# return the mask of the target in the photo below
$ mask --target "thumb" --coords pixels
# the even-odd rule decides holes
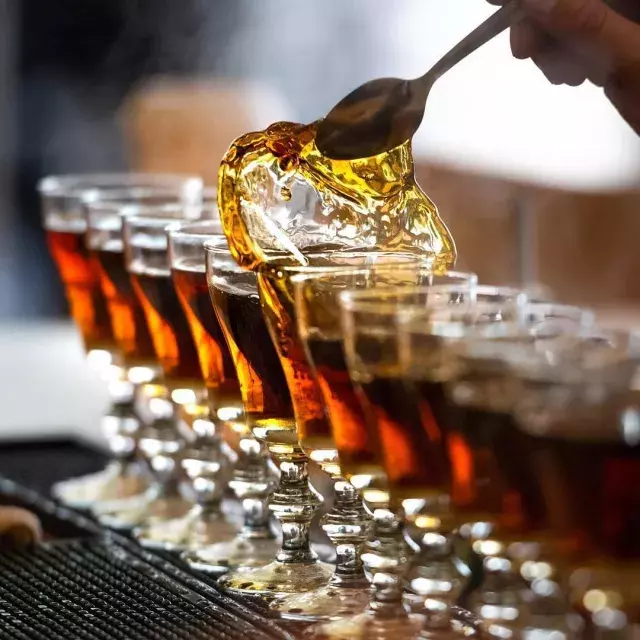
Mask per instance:
[[[640,136],[640,79],[631,74],[630,77],[621,76],[612,78],[610,82],[605,86],[605,93],[609,99],[621,115],[636,133]]]
[[[522,0],[523,6],[529,15],[544,28],[553,34],[574,40],[596,51],[608,60],[613,68],[640,65],[640,26],[624,17],[612,9],[602,0]]]

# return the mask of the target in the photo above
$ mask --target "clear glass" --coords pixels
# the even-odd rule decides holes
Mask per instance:
[[[405,317],[417,313],[421,314],[421,324],[442,328],[441,320],[454,314],[465,324],[473,317],[500,323],[508,315],[519,317],[523,296],[516,290],[479,287],[470,276],[464,284],[444,274],[440,283],[435,276],[432,286],[414,287],[388,286],[343,292],[340,297],[345,355],[351,379],[361,399],[365,415],[376,432],[380,442],[380,459],[387,475],[391,511],[406,517],[407,532],[419,547],[419,553],[408,562],[391,567],[383,565],[375,570],[373,597],[368,610],[359,617],[342,622],[347,625],[354,625],[365,638],[389,637],[390,633],[415,638],[434,633],[444,636],[456,634],[451,619],[452,606],[460,595],[465,581],[454,561],[453,549],[455,529],[450,508],[450,471],[444,436],[437,418],[437,406],[429,402],[418,402],[404,382],[403,349],[399,329]],[[430,370],[446,367],[449,362],[432,349],[421,351],[419,361]],[[414,613],[407,613],[403,600],[403,579],[407,580],[412,593],[408,600]],[[330,635],[325,628],[320,628],[319,635]],[[432,315],[438,315],[440,319],[432,323]]]
[[[514,359],[522,358],[525,351],[554,340],[568,331],[576,332],[592,324],[593,316],[590,312],[568,306],[532,303],[497,312],[495,302],[477,300],[469,309],[454,307],[433,310],[427,314],[420,310],[406,316],[399,326],[402,372],[409,391],[421,403],[428,404],[435,421],[443,433],[450,462],[453,515],[452,526],[469,545],[468,555],[470,567],[475,559],[482,561],[481,582],[465,603],[498,633],[521,634],[526,629],[563,632],[569,629],[546,613],[561,611],[559,599],[534,602],[534,594],[526,591],[524,582],[515,570],[508,549],[522,554],[529,543],[544,544],[544,532],[537,529],[535,495],[525,492],[516,496],[510,489],[515,477],[526,477],[527,471],[522,459],[522,442],[516,437],[511,412],[515,390],[505,355],[510,348]],[[506,465],[497,464],[501,454]],[[529,529],[535,534],[527,538]]]
[[[349,161],[329,159],[321,155],[314,143],[317,124],[303,125],[281,122],[234,140],[221,162],[219,172],[219,201],[224,226],[235,258],[241,266],[255,271],[267,262],[285,256],[305,265],[305,254],[314,250],[357,250],[367,247],[385,251],[406,251],[433,259],[434,268],[440,270],[455,264],[456,250],[453,240],[434,204],[416,183],[410,141],[378,156]]]
[[[207,241],[207,278],[214,307],[226,338],[236,368],[248,426],[256,438],[265,444],[279,464],[281,480],[269,500],[269,507],[282,526],[282,546],[271,563],[256,569],[231,572],[221,578],[220,583],[224,588],[241,593],[257,594],[267,597],[307,591],[328,583],[333,568],[321,562],[309,543],[309,530],[311,518],[321,503],[321,497],[309,487],[307,476],[307,459],[298,443],[292,402],[283,368],[270,337],[260,301],[257,274],[242,269],[237,265],[224,239]]]
[[[157,386],[161,373],[142,306],[134,292],[125,264],[122,221],[126,213],[147,208],[162,207],[179,215],[185,211],[197,213],[203,205],[205,194],[200,181],[188,178],[184,180],[158,180],[116,188],[96,187],[86,192],[83,197],[86,223],[86,245],[96,270],[111,322],[115,339],[122,355],[123,367],[127,379],[134,389],[134,401],[138,415],[146,422],[153,421],[156,417],[165,420],[166,409],[158,399],[164,391]],[[136,495],[124,501],[101,503],[93,507],[94,514],[104,523],[114,527],[128,528],[139,523],[150,501],[154,499],[158,488],[156,484],[147,492]],[[137,431],[135,441],[137,457],[142,458],[138,445],[143,432]],[[125,441],[120,433],[112,433],[113,442],[121,445]],[[155,406],[162,406],[157,417],[150,409]]]
[[[354,478],[369,498],[371,508],[388,507],[384,474],[377,462],[377,444],[369,432],[348,374],[342,348],[338,296],[345,289],[358,287],[421,285],[433,281],[432,261],[413,254],[364,250],[305,255],[311,266],[277,266],[267,290],[273,301],[270,306],[278,309],[278,327],[291,327],[280,342],[287,345],[286,361],[296,377],[289,375],[289,385],[295,409],[297,432],[301,448],[334,479],[334,508],[323,518],[322,526],[336,547],[337,560],[335,572],[329,584],[314,591],[281,599],[271,606],[284,616],[331,620],[359,613],[366,609],[370,598],[370,587],[365,575],[361,554],[371,526],[356,489],[350,482]],[[400,556],[406,555],[406,548],[397,540],[393,551]],[[474,280],[472,275],[455,274],[459,283]],[[300,382],[303,375],[309,379],[304,388]]]
[[[525,448],[530,486],[515,485],[515,489],[538,496],[537,527],[547,532],[555,547],[553,574],[546,556],[521,565],[533,576],[532,587],[537,592],[556,590],[567,595],[574,610],[581,614],[586,624],[585,636],[601,638],[632,638],[640,625],[640,541],[637,515],[639,506],[637,489],[640,481],[640,434],[636,394],[630,390],[638,368],[640,343],[637,333],[607,331],[594,327],[540,345],[525,358],[512,359],[512,370],[518,391],[513,412],[516,428]],[[502,456],[498,460],[505,465],[509,462]]]
[[[362,503],[342,477],[334,445],[328,449],[321,444],[331,438],[331,431],[327,417],[323,398],[298,333],[292,278],[300,274],[337,272],[355,266],[382,264],[416,264],[416,254],[380,252],[369,249],[355,251],[305,252],[306,265],[302,266],[288,258],[270,260],[258,273],[258,287],[262,309],[269,332],[282,366],[292,400],[295,420],[295,437],[302,453],[313,451],[315,461],[331,476],[337,479],[336,509],[328,514],[325,530],[336,544],[340,539],[340,523],[334,523],[334,519],[343,520],[343,509],[349,509],[354,517],[352,542],[338,549],[338,563],[333,578],[333,582],[351,574],[353,587],[363,586],[364,572],[360,566],[356,548],[365,540],[368,526],[364,510],[353,510]],[[345,616],[362,607],[364,601],[357,602],[356,592],[351,593],[351,598],[342,598],[339,591],[323,589],[306,594],[280,598],[270,606],[284,617],[315,619]],[[415,278],[415,271],[404,271],[407,278]],[[433,264],[425,259],[418,258],[423,265]],[[336,598],[332,609],[329,603],[331,596]],[[307,450],[302,445],[302,438],[309,446]]]
[[[278,545],[270,525],[269,513],[266,503],[273,481],[267,462],[268,450],[253,437],[246,423],[236,370],[219,322],[212,306],[206,276],[204,243],[211,239],[225,240],[219,220],[175,223],[168,228],[170,256],[173,282],[195,343],[216,431],[212,433],[199,433],[190,450],[198,453],[201,461],[211,460],[218,456],[225,439],[234,450],[237,457],[229,484],[242,504],[244,526],[235,537],[223,539],[196,539],[190,545],[181,557],[195,568],[211,573],[221,574],[229,570],[263,565],[275,555]],[[203,467],[189,458],[182,461],[187,473],[199,471]],[[194,482],[203,483],[208,477],[193,477]]]
[[[215,205],[205,202],[203,207],[165,205],[161,204],[127,205],[123,211],[123,234],[126,264],[133,290],[143,310],[157,359],[162,371],[161,381],[156,386],[168,414],[146,426],[141,446],[159,480],[156,497],[142,513],[142,523],[133,532],[142,544],[165,549],[180,549],[187,545],[232,537],[235,531],[220,510],[221,495],[226,483],[228,461],[216,440],[217,424],[212,418],[195,344],[171,277],[171,267],[166,229],[170,224],[181,220],[215,215]],[[184,496],[180,489],[186,474],[189,478],[196,505]],[[192,445],[203,438],[213,438],[217,445],[204,451]]]
[[[88,220],[85,202],[88,194],[98,190],[102,193],[126,191],[157,190],[170,196],[175,200],[197,200],[203,184],[199,178],[186,176],[151,174],[88,174],[72,176],[51,176],[44,179],[38,185],[42,203],[42,216],[50,250],[63,282],[71,313],[82,336],[90,365],[98,368],[109,387],[112,405],[102,420],[101,425],[115,459],[103,472],[59,483],[52,491],[58,498],[72,506],[97,510],[116,508],[118,502],[138,496],[148,486],[148,478],[138,461],[137,444],[140,422],[136,408],[136,392],[128,374],[128,365],[123,359],[122,345],[116,334],[114,321],[102,284],[99,266],[95,255],[87,245]]]

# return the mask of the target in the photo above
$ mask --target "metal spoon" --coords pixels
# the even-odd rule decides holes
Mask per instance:
[[[373,156],[398,146],[411,138],[419,127],[422,121],[429,92],[438,79],[463,59],[525,16],[519,0],[508,0],[505,5],[467,36],[441,59],[423,76],[410,80],[395,78],[380,78],[363,84],[340,101],[320,123],[316,137],[316,145],[322,154],[333,159],[353,159]]]

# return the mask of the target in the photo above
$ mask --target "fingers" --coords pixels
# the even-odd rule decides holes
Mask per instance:
[[[597,48],[603,56],[609,58],[611,65],[616,68],[640,63],[640,26],[632,22],[613,10],[601,0],[522,0],[523,5],[533,20],[542,28],[561,37],[580,41],[593,48]]]
[[[608,7],[603,0],[520,0],[530,17],[513,26],[511,30],[511,46],[514,57],[521,59],[531,58],[551,83],[578,86],[587,79],[602,87],[617,70],[627,67],[640,67],[640,26],[628,20]],[[506,0],[488,0],[491,4],[502,5]]]
[[[525,20],[513,26],[510,33],[512,53],[517,59],[527,59],[532,57],[544,48],[546,39],[545,34],[531,20]]]
[[[552,84],[566,84],[572,86],[578,86],[587,80],[587,71],[583,61],[566,49],[559,41],[555,39],[530,20],[525,20],[511,28],[511,46],[514,57],[521,59],[531,58]]]
[[[5,546],[23,546],[31,544],[41,539],[42,535],[42,531],[40,523],[37,517],[31,512],[21,508],[15,507],[0,507],[0,547]]]
[[[587,72],[583,64],[569,53],[561,50],[560,45],[551,45],[546,48],[538,51],[531,56],[534,63],[538,66],[545,76],[552,84],[559,85],[565,84],[571,86],[578,86],[584,83],[587,78]]]
[[[611,79],[605,87],[605,93],[607,97],[617,109],[620,114],[632,128],[636,134],[640,135],[640,79],[634,74],[622,74]]]

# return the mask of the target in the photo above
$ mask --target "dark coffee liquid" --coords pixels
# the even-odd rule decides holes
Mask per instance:
[[[342,342],[338,339],[331,340],[318,337],[309,337],[306,342],[313,360],[319,384],[330,420],[334,442],[338,450],[342,470],[348,475],[370,473],[381,466],[381,449],[377,431],[367,422],[362,405],[362,400],[351,381],[345,358]]]
[[[107,306],[100,284],[97,268],[86,247],[84,232],[49,230],[46,235],[49,249],[62,280],[72,316],[81,333],[86,350],[97,349],[117,350]]]
[[[144,310],[158,360],[162,367],[166,381],[169,387],[197,388],[203,384],[203,379],[194,342],[184,313],[177,296],[170,273],[138,273],[132,275],[132,283]]]
[[[102,290],[106,298],[115,337],[125,359],[125,363],[130,366],[153,366],[157,359],[142,306],[132,287],[130,276],[126,270],[123,252],[99,250],[94,252],[98,268]]]
[[[360,383],[378,429],[383,450],[385,465],[393,499],[423,498],[449,491],[449,468],[444,435],[427,400],[418,398],[400,377],[379,375]]]
[[[230,403],[234,406],[240,406],[240,392],[234,365],[221,328],[213,307],[203,265],[203,270],[181,269],[172,269],[173,281],[188,322],[196,347],[202,372],[213,406],[218,408]]]
[[[268,442],[270,446],[291,447],[297,443],[292,403],[280,361],[272,343],[262,313],[259,299],[255,286],[255,274],[231,274],[224,289],[212,286],[211,293],[217,315],[235,365],[248,423],[255,436]]]

